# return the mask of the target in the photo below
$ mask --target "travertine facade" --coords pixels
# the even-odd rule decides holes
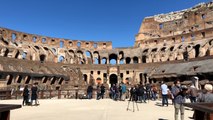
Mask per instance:
[[[42,89],[50,89],[54,90],[59,89],[63,90],[76,88],[84,88],[89,84],[105,83],[109,85],[113,83],[118,83],[122,81],[133,84],[141,82],[142,83],[159,83],[163,78],[167,78],[167,82],[171,82],[178,76],[183,82],[193,75],[198,75],[201,80],[208,79],[211,81],[213,70],[213,17],[213,2],[200,4],[187,10],[157,15],[145,18],[142,23],[139,32],[136,36],[134,47],[124,48],[116,48],[112,49],[112,43],[107,41],[105,42],[100,42],[54,38],[50,37],[20,32],[4,28],[0,28],[0,80],[0,88],[10,88],[38,82]],[[185,52],[189,59],[185,58],[183,54]]]

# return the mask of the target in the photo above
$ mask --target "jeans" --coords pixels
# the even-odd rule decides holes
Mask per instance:
[[[184,120],[184,108],[183,104],[174,103],[176,104],[174,104],[175,112],[175,120],[178,120],[178,115],[180,110],[181,116],[181,120]]]
[[[162,93],[162,106],[164,106],[166,104],[168,107],[168,95],[163,95]]]
[[[88,99],[92,99],[92,92],[88,92]]]

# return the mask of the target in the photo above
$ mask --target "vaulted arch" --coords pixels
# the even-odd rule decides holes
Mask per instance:
[[[112,64],[117,64],[117,55],[113,53],[109,55],[109,63]]]

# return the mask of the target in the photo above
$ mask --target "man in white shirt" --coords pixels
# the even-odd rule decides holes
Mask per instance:
[[[162,106],[167,105],[168,107],[168,87],[165,83],[164,80],[162,86],[161,84],[162,98]]]

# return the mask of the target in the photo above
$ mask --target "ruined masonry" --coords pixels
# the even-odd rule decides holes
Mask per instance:
[[[88,85],[96,86],[99,83],[103,83],[107,88],[116,83],[124,82],[128,84],[136,84],[140,83],[145,84],[149,83],[158,85],[164,79],[170,86],[177,77],[181,80],[182,84],[189,84],[191,76],[199,76],[199,85],[202,85],[206,82],[213,83],[213,2],[202,3],[185,10],[163,14],[156,15],[144,18],[138,33],[135,36],[135,43],[133,47],[121,48],[112,48],[112,43],[109,41],[101,42],[56,38],[39,35],[25,33],[5,28],[0,28],[0,87],[1,91],[10,91],[10,93],[4,93],[13,95],[12,91],[19,91],[19,89],[25,85],[31,85],[34,83],[38,83],[39,89],[44,92],[42,93],[42,97],[56,95],[59,90],[66,95],[71,96],[72,92],[78,90],[80,94],[84,92]],[[0,92],[0,97],[4,94]]]

